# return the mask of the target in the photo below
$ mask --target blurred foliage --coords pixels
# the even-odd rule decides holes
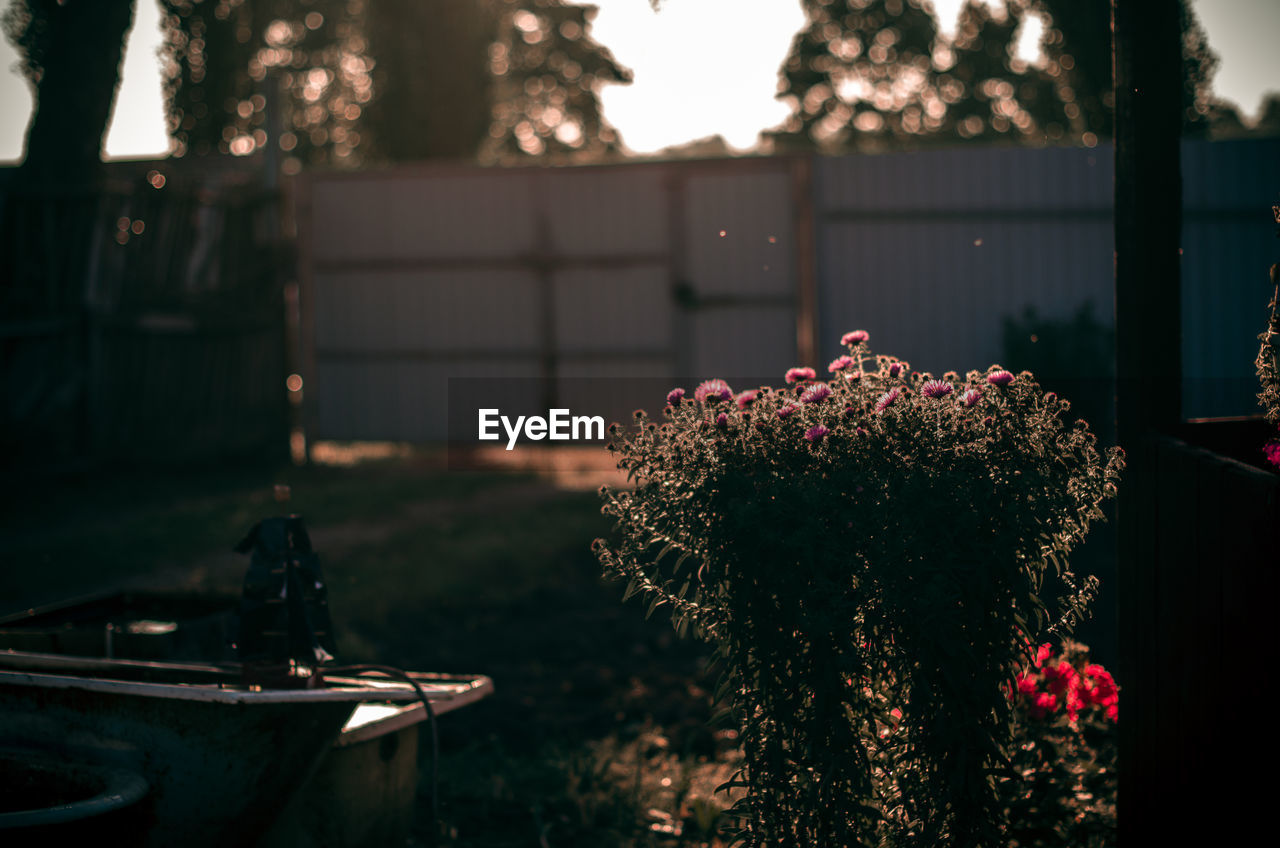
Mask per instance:
[[[1074,416],[1090,422],[1104,435],[1109,434],[1114,426],[1113,406],[1115,387],[1114,328],[1097,320],[1092,300],[1082,304],[1069,319],[1045,318],[1029,305],[1018,317],[1005,315],[1002,320],[1002,345],[1004,361],[1011,369],[1032,371],[1046,388],[1072,399]]]
[[[348,159],[360,139],[353,127],[363,105],[371,98],[371,82],[355,17],[362,4],[343,0],[161,0],[165,41],[163,49],[166,104],[170,134],[176,142],[175,155],[222,153],[247,155],[267,143],[267,97],[274,94],[267,82],[270,73],[278,72],[281,91],[287,105],[280,147],[309,162]]]
[[[1210,107],[1209,116],[1211,137],[1215,139],[1224,139],[1258,137],[1273,138],[1280,137],[1280,94],[1273,92],[1264,97],[1256,119],[1247,123],[1236,105],[1228,101],[1215,99]]]
[[[526,8],[506,2],[497,39],[490,51],[494,84],[494,120],[485,149],[486,158],[504,161],[545,154],[572,155],[576,158],[594,158],[619,149],[619,136],[602,117],[596,90],[600,83],[630,83],[632,74],[615,63],[609,51],[590,39],[588,33],[595,7],[570,6],[558,0],[537,0]]]
[[[776,141],[788,148],[879,149],[959,140],[1035,144],[1062,142],[1092,144],[1112,134],[1113,98],[1109,0],[1007,0],[1002,8],[971,0],[963,7],[955,37],[941,38],[930,5],[923,0],[804,0],[808,23],[796,37],[781,72],[781,97],[792,102],[795,111]],[[1213,106],[1209,86],[1217,61],[1185,0],[1180,0],[1185,34],[1186,127],[1193,133],[1207,129]],[[1020,30],[1035,15],[1044,20],[1043,61],[1030,64],[1015,55]]]
[[[350,166],[374,161],[410,161],[440,157],[509,162],[540,156],[596,158],[618,150],[617,133],[602,119],[597,92],[601,83],[630,81],[630,74],[588,35],[594,8],[568,5],[560,0],[379,0],[161,0],[165,11],[167,99],[171,132],[180,152],[249,154],[267,142],[267,101],[276,75],[283,92],[281,146],[298,168],[302,163]]]

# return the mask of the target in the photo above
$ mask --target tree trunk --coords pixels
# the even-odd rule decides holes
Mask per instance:
[[[47,51],[41,58],[42,74],[37,85],[35,112],[27,138],[27,154],[19,177],[27,186],[80,185],[91,182],[98,172],[103,137],[109,120],[119,79],[125,37],[133,20],[134,0],[68,0],[64,4],[47,6],[49,33]]]

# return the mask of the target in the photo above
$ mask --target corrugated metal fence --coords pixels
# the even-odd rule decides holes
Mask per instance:
[[[566,169],[423,169],[315,177],[301,194],[301,251],[308,396],[314,400],[307,428],[312,438],[434,440],[446,438],[448,381],[505,378],[504,392],[525,388],[527,404],[565,407],[618,418],[648,398],[636,396],[636,380],[664,386],[679,374],[774,374],[792,364],[796,347],[796,295],[792,161],[756,160]]]
[[[823,364],[837,353],[839,334],[856,326],[871,331],[875,348],[931,370],[983,368],[994,362],[1038,370],[1047,359],[1025,352],[1037,326],[1072,331],[1071,319],[1088,307],[1096,320],[1084,326],[1104,348],[1113,319],[1112,149],[969,148],[871,156],[650,163],[566,169],[423,168],[311,176],[300,194],[305,359],[312,438],[434,440],[446,437],[448,379],[526,378],[530,404],[586,407],[616,418],[654,398],[637,396],[637,379],[652,378],[645,388],[710,377],[777,380],[790,364]],[[1189,416],[1249,414],[1254,409],[1252,361],[1265,316],[1270,206],[1280,185],[1280,140],[1185,144],[1184,151],[1185,412]],[[1110,395],[1110,379],[1093,360],[1059,360],[1049,370]]]
[[[1032,305],[1043,316],[1069,316],[1081,303],[1094,302],[1104,323],[1112,324],[1112,151],[1069,148],[1029,149],[962,149],[929,153],[821,159],[815,200],[820,224],[820,333],[826,341],[855,325],[870,331],[882,350],[909,359],[915,367],[936,372],[984,368],[1003,359],[1002,320]]]

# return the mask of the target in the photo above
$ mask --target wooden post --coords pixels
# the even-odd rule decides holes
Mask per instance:
[[[1179,249],[1181,222],[1180,138],[1182,117],[1182,42],[1180,4],[1166,0],[1112,0],[1112,14],[1116,102],[1115,225],[1117,412],[1118,440],[1127,453],[1128,467],[1120,488],[1118,512],[1118,581],[1121,661],[1119,671],[1124,703],[1121,730],[1119,837],[1121,845],[1178,843],[1167,804],[1196,802],[1191,798],[1175,801],[1167,758],[1177,755],[1160,736],[1159,675],[1163,635],[1159,630],[1158,561],[1162,541],[1157,532],[1156,433],[1176,430],[1180,422],[1181,340]]]
[[[817,251],[813,188],[813,158],[809,154],[792,159],[791,172],[794,248],[794,266],[797,280],[796,315],[797,362],[818,368],[820,364],[819,355],[823,343],[832,344],[832,339],[818,340],[819,328],[817,294],[816,250]]]

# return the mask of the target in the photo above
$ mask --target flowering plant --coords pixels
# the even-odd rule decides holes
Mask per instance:
[[[1047,643],[1039,648],[1034,659],[1010,687],[1009,694],[1014,704],[1014,745],[1010,753],[1014,775],[1001,781],[1000,790],[1006,806],[1008,845],[1050,848],[1093,848],[1115,844],[1116,817],[1118,689],[1107,669],[1090,661],[1087,646],[1067,640],[1058,654]]]
[[[1016,375],[999,367],[936,379],[893,357],[872,355],[865,330],[843,337],[848,352],[830,363],[825,381],[811,368],[790,369],[784,388],[763,387],[736,394],[720,379],[670,394],[662,425],[636,411],[637,429],[627,436],[614,424],[612,449],[635,484],[633,491],[602,490],[605,513],[617,518],[617,539],[594,544],[606,573],[629,581],[627,592],[671,608],[677,630],[691,630],[715,644],[724,676],[719,695],[740,725],[744,752],[738,840],[752,846],[997,844],[1003,812],[994,774],[1006,764],[1013,707],[1003,692],[1028,651],[1025,639],[1053,629],[1069,629],[1094,592],[1093,579],[1075,580],[1064,559],[1114,492],[1122,462],[1118,449],[1101,455],[1086,424],[1063,428],[1068,403],[1042,391],[1028,372]],[[1044,590],[1046,571],[1058,576],[1058,598]]]
[[[1268,422],[1274,426],[1280,427],[1280,307],[1280,265],[1273,265],[1270,270],[1271,282],[1275,286],[1269,307],[1270,315],[1267,326],[1259,337],[1261,345],[1255,364],[1262,390],[1258,396]],[[1269,442],[1264,448],[1266,460],[1280,470],[1280,439]],[[1280,206],[1274,206],[1273,213],[1276,223],[1280,226]]]

